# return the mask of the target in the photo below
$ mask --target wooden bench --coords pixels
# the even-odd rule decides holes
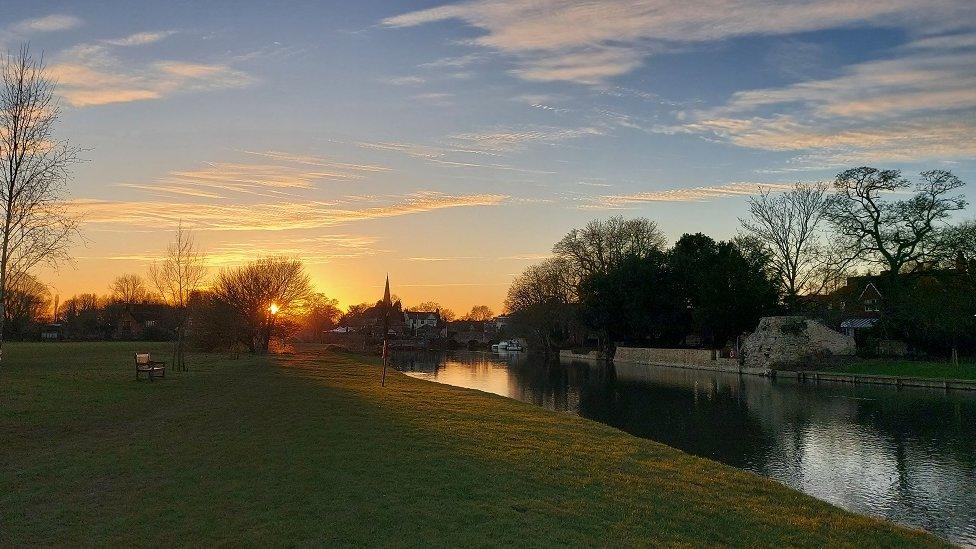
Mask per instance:
[[[152,360],[150,353],[135,353],[135,359],[136,379],[138,380],[141,373],[145,373],[148,379],[152,382],[157,375],[165,379],[165,362]]]

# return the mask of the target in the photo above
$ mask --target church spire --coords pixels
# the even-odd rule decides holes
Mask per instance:
[[[386,277],[385,289],[384,293],[383,302],[384,306],[388,308],[392,306],[391,300],[391,296],[389,278],[389,274]]]

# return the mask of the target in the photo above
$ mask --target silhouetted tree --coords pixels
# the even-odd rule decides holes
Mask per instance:
[[[55,95],[56,82],[45,75],[45,68],[41,60],[34,59],[25,44],[16,55],[6,55],[0,67],[0,211],[0,309],[6,305],[5,293],[17,285],[19,277],[24,276],[40,263],[56,264],[68,258],[68,249],[77,226],[76,220],[67,213],[64,199],[70,164],[77,160],[77,150],[56,136],[54,130],[61,114]],[[2,359],[3,323],[8,316],[0,311],[0,359]]]
[[[300,260],[281,257],[268,257],[241,266],[221,270],[212,289],[215,298],[230,306],[243,326],[245,343],[252,352],[257,350],[268,351],[270,341],[276,329],[294,328],[294,319],[313,295],[311,282]]]
[[[949,171],[937,170],[922,172],[918,181],[914,185],[897,170],[880,170],[868,167],[860,167],[840,173],[834,183],[836,194],[830,199],[827,214],[849,259],[883,266],[893,282],[906,265],[922,263],[932,254],[939,232],[952,212],[963,209],[967,203],[962,195],[949,195],[965,184]],[[914,189],[914,195],[904,200],[892,200],[887,197],[894,193],[902,193]]]
[[[590,221],[583,229],[574,229],[553,246],[553,251],[578,279],[597,273],[606,273],[619,262],[629,257],[642,258],[655,251],[659,251],[665,246],[665,238],[654,222],[645,218],[625,219],[619,215],[603,221],[599,220]]]
[[[666,255],[662,252],[652,252],[644,257],[630,256],[621,260],[607,272],[597,272],[584,278],[579,288],[581,317],[585,325],[599,334],[601,348],[607,357],[613,357],[616,342],[624,342],[643,344],[680,341],[685,333],[675,332],[675,316],[681,312],[681,304],[673,290],[673,285],[666,262]]]
[[[116,277],[110,285],[110,297],[112,301],[126,305],[131,305],[145,302],[149,299],[150,294],[143,278],[137,274],[127,274]]]
[[[534,347],[548,352],[554,350],[570,339],[576,320],[575,304],[577,297],[576,277],[573,266],[565,259],[556,257],[546,260],[539,264],[528,267],[513,282],[508,291],[505,304],[512,317],[513,329],[527,335]]]
[[[742,226],[759,242],[769,259],[769,266],[781,288],[785,304],[792,310],[796,309],[798,296],[802,293],[819,293],[828,279],[821,275],[824,269],[842,267],[831,265],[826,250],[822,231],[828,203],[826,183],[818,183],[813,185],[797,184],[787,192],[774,194],[768,189],[748,199],[750,215],[749,219],[741,219]]]
[[[30,275],[23,275],[16,278],[16,282],[10,287],[4,296],[5,303],[4,310],[5,317],[4,322],[5,337],[23,339],[33,331],[38,325],[46,320],[50,310],[51,302],[51,295],[49,289],[35,277]]]
[[[324,333],[336,327],[342,314],[341,310],[338,306],[338,301],[317,292],[308,299],[300,315],[298,322],[301,331],[306,339],[312,341],[321,341]]]
[[[490,307],[486,305],[475,305],[463,318],[463,320],[480,321],[485,321],[490,320],[494,317],[494,313]]]
[[[186,328],[188,319],[187,308],[189,298],[201,285],[206,275],[207,270],[204,257],[195,244],[192,234],[180,224],[177,229],[174,241],[167,246],[166,255],[161,261],[155,262],[150,266],[150,277],[163,300],[176,309],[178,316],[173,362],[174,367],[182,370],[186,370],[185,353]]]
[[[674,320],[678,324],[684,324],[686,333],[699,333],[703,344],[724,345],[743,332],[754,329],[760,317],[776,311],[778,300],[777,284],[769,276],[763,257],[753,254],[745,255],[733,242],[717,242],[701,233],[682,236],[668,254],[669,271],[672,277],[672,291],[683,300],[685,312]]]

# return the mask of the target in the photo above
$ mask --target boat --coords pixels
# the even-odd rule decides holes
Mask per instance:
[[[502,354],[522,352],[525,350],[518,340],[512,340],[502,341],[491,346],[491,352],[498,354]]]

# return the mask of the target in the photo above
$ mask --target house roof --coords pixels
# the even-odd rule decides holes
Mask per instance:
[[[858,298],[859,300],[870,299],[878,299],[882,296],[873,282],[869,282],[865,287]]]
[[[417,318],[439,318],[439,313],[437,312],[408,311],[404,311],[404,315],[408,317]]]
[[[853,318],[842,321],[840,328],[844,329],[854,329],[871,328],[877,323],[878,319],[876,318]]]

